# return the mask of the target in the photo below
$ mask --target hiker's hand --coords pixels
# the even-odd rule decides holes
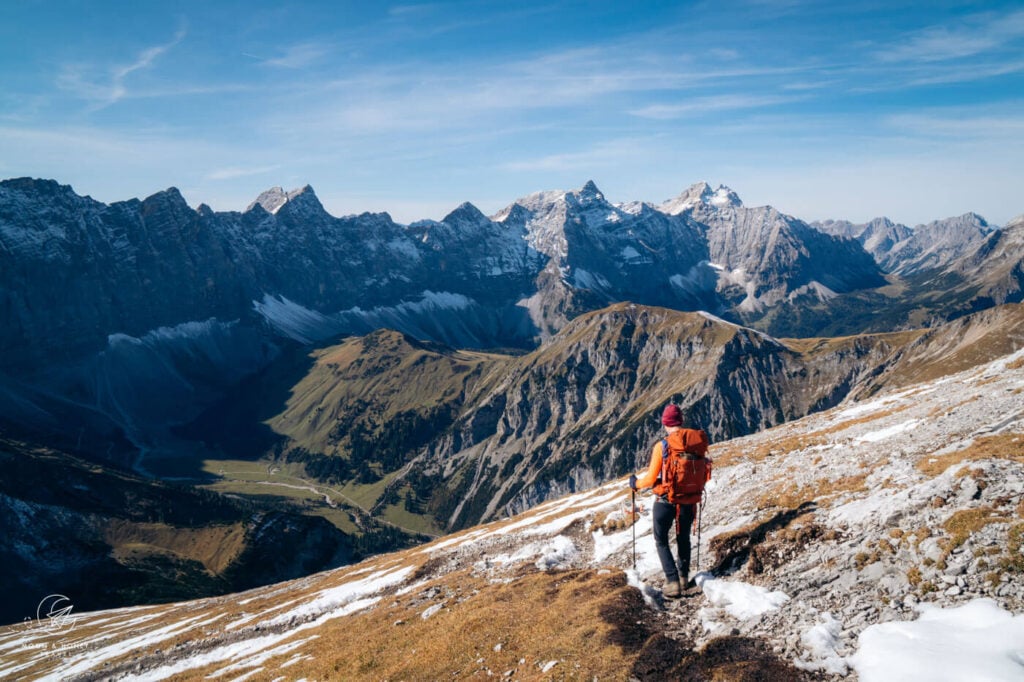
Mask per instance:
[[[637,490],[636,483],[637,485],[637,478],[635,474],[631,474],[629,481],[629,485],[632,490],[635,491]]]

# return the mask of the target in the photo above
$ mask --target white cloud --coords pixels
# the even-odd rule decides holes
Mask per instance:
[[[648,140],[630,138],[602,142],[582,151],[553,154],[507,162],[499,165],[500,169],[513,172],[552,171],[588,173],[633,160],[646,158],[656,145]]]
[[[141,50],[132,63],[99,69],[101,75],[95,75],[96,69],[82,63],[65,65],[58,76],[57,87],[94,102],[97,109],[112,105],[129,95],[127,80],[132,73],[150,68],[158,58],[183,41],[188,33],[181,27],[170,42]]]
[[[1005,15],[985,14],[969,18],[955,27],[935,26],[921,30],[907,36],[905,41],[893,47],[876,52],[876,56],[883,62],[935,62],[966,58],[991,51],[1024,37],[1024,11],[1019,10]]]
[[[266,174],[280,168],[279,164],[269,166],[246,167],[242,166],[231,166],[218,169],[205,174],[204,179],[216,181],[221,180],[229,180],[244,177]]]
[[[310,42],[289,46],[280,57],[261,60],[265,65],[289,69],[300,69],[319,62],[330,53],[331,49],[328,45],[319,43]]]
[[[789,97],[766,95],[727,94],[707,97],[694,98],[686,101],[673,104],[655,104],[630,111],[632,115],[644,118],[659,120],[671,120],[704,113],[744,109],[760,109],[798,101],[802,98],[793,96]]]
[[[960,143],[977,140],[994,140],[1013,147],[1024,148],[1024,116],[1019,108],[1013,112],[960,108],[943,111],[927,111],[918,113],[893,115],[885,119],[884,123],[897,131],[930,138],[945,138],[946,143],[951,139]]]

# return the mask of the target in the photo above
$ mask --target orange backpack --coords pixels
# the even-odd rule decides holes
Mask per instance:
[[[667,438],[662,440],[662,473],[661,480],[668,502],[674,504],[696,504],[701,502],[705,483],[711,479],[712,461],[706,457],[709,441],[705,431],[694,429],[680,429],[684,446],[683,450],[670,450]]]

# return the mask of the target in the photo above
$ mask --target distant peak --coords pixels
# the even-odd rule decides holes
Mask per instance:
[[[678,215],[699,205],[715,208],[732,207],[739,207],[743,205],[738,195],[730,188],[724,185],[719,185],[717,189],[713,189],[707,182],[702,181],[692,185],[675,198],[667,201],[661,205],[660,210],[671,215]]]
[[[275,213],[287,200],[287,193],[280,187],[273,187],[261,193],[247,208],[246,212],[250,211],[258,205],[268,212]]]
[[[488,218],[471,202],[464,202],[442,219],[442,222],[453,224],[465,223],[467,222],[476,223],[487,222]]]
[[[258,205],[271,214],[277,214],[280,209],[288,203],[297,202],[306,204],[311,208],[317,208],[323,212],[323,208],[312,187],[307,184],[301,188],[285,192],[281,186],[273,187],[261,193],[254,202],[249,205],[246,210],[248,212]]]
[[[580,195],[590,195],[603,200],[603,195],[598,188],[593,180],[588,180],[580,191]]]
[[[178,188],[172,186],[162,191],[153,194],[143,200],[143,204],[152,204],[160,202],[165,202],[170,204],[182,206],[188,209],[188,204]]]

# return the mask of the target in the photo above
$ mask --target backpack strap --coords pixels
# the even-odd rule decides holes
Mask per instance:
[[[667,438],[661,440],[662,452],[662,464],[661,479],[662,483],[667,482],[667,461],[669,453]]]

